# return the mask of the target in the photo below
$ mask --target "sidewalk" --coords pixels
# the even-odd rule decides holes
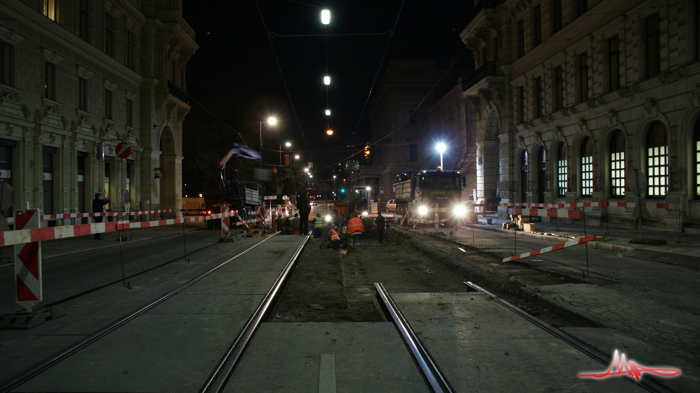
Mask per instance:
[[[625,256],[700,270],[700,234],[695,234],[663,231],[650,226],[642,226],[642,237],[644,244],[630,243],[630,240],[638,241],[640,237],[639,229],[629,229],[611,226],[586,226],[585,233],[583,225],[566,224],[554,222],[534,222],[536,233],[528,233],[519,230],[517,236],[528,236],[553,242],[560,243],[586,235],[596,234],[596,240],[588,243],[593,248],[618,253],[627,253]],[[471,228],[509,233],[513,230],[505,230],[501,228],[502,219],[491,224],[486,224],[486,219],[480,218],[478,224],[469,224],[465,226]],[[667,244],[651,244],[660,240],[665,241]]]

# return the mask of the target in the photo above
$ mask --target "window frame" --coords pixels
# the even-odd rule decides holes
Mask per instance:
[[[543,81],[541,76],[536,76],[538,77],[533,78],[533,118],[540,118],[544,116],[544,106],[542,102],[544,97],[543,90]]]
[[[561,141],[557,149],[557,197],[566,197],[568,190],[568,154],[566,144]]]
[[[105,52],[108,56],[113,57],[115,52],[114,49],[114,38],[115,34],[114,27],[114,18],[111,14],[107,13],[105,15]]]
[[[521,19],[516,22],[517,26],[517,58],[522,58],[525,54],[525,34],[524,21],[525,20]]]
[[[564,70],[562,65],[555,67],[554,66],[552,76],[553,74],[553,111],[559,111],[564,109],[564,99],[565,75]]]
[[[624,134],[621,129],[617,129],[611,135],[609,143],[609,151],[608,155],[610,186],[610,198],[623,198],[625,194],[626,164],[626,157],[625,153],[626,145],[626,139]],[[622,146],[620,146],[620,140]]]
[[[85,41],[89,41],[89,10],[88,12],[89,1],[85,0],[80,0],[78,3],[78,36]]]
[[[577,103],[583,103],[588,101],[589,97],[589,78],[588,74],[589,68],[588,63],[590,59],[587,51],[584,51],[576,56],[577,61],[578,81],[577,99]]]
[[[104,105],[105,113],[105,119],[114,121],[114,93],[111,89],[105,88],[104,96],[105,102],[105,107]]]
[[[58,0],[43,0],[42,5],[43,10],[42,11],[43,15],[54,22],[58,22],[58,9],[57,4]]]
[[[594,155],[593,148],[593,141],[591,137],[587,136],[581,142],[579,161],[580,179],[580,195],[583,197],[592,197],[593,191],[594,176],[593,175],[593,159]],[[590,153],[587,151],[590,144]]]
[[[4,41],[0,41],[0,84],[11,87],[14,87],[15,83],[15,51],[16,49],[14,45]]]
[[[532,16],[533,48],[536,47],[542,43],[542,9],[540,3],[532,7]]]
[[[56,90],[57,86],[56,80],[57,78],[57,64],[48,61],[44,61],[44,92],[43,97],[52,101],[56,101],[57,94]]]
[[[646,53],[644,57],[645,71],[645,79],[650,79],[658,76],[661,72],[661,18],[659,13],[656,13],[645,18],[644,23],[645,32],[644,37],[645,41],[644,44]],[[659,21],[656,26],[650,26],[651,22]]]
[[[552,34],[556,34],[558,32],[563,29],[563,17],[562,4],[562,0],[552,0],[551,4],[552,20]]]
[[[131,99],[127,98],[126,101],[126,126],[129,127],[134,127],[134,101]]]
[[[88,112],[89,95],[88,80],[82,77],[78,77],[78,109],[84,112]]]
[[[607,43],[608,50],[607,57],[607,87],[607,92],[612,92],[618,90],[620,87],[621,74],[620,76],[620,56],[621,52],[619,47],[620,43],[620,37],[618,35],[608,38]]]
[[[652,199],[663,199],[668,191],[668,181],[669,177],[668,166],[669,161],[668,142],[669,144],[668,131],[666,125],[657,120],[650,125],[645,136],[645,162],[647,173],[647,198]],[[655,144],[656,137],[653,134],[661,128],[658,127],[663,127],[663,144],[659,145]],[[650,147],[650,139],[652,145]]]

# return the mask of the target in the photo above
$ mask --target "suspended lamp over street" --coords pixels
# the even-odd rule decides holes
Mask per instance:
[[[267,123],[270,125],[276,125],[277,121],[277,119],[275,117],[271,116],[267,119]]]
[[[443,143],[438,143],[436,147],[440,154],[440,170],[443,170],[443,153],[446,149],[446,145]]]
[[[295,160],[298,160],[300,157],[298,154],[294,156]]]
[[[334,133],[332,129],[328,129],[326,132],[328,136],[329,135],[330,136],[334,134],[332,133]]]
[[[331,15],[330,10],[326,9],[325,9],[321,11],[321,20],[322,24],[327,25],[330,23]]]
[[[325,85],[330,85],[331,81],[330,76],[324,76],[323,80]]]
[[[292,143],[291,145],[291,142],[287,141],[286,143],[285,141],[285,146],[287,147],[291,147]]]
[[[260,168],[262,168],[262,155],[263,149],[262,128],[262,121],[260,121],[260,129],[259,133],[260,141],[260,156],[261,154],[260,163]],[[274,116],[270,116],[267,120],[267,124],[271,126],[272,126],[276,125],[277,121],[277,120]]]
[[[326,116],[330,116],[331,115],[331,111],[330,109],[326,109],[325,112]]]

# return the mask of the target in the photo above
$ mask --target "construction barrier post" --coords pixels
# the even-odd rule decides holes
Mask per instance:
[[[222,206],[220,209],[222,215],[221,222],[221,237],[218,242],[229,242],[233,240],[229,238],[230,233],[230,227],[229,206]]]
[[[439,207],[437,202],[435,205],[435,230],[437,234],[439,231]]]
[[[33,306],[43,300],[42,265],[41,242],[31,242],[31,236],[27,236],[27,243],[23,244],[16,244],[14,248],[16,296],[16,302],[27,310],[27,312],[31,312]],[[15,230],[30,229],[36,229],[40,227],[40,209],[32,210],[15,210]]]

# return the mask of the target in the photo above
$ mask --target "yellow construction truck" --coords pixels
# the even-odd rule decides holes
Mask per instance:
[[[448,220],[447,224],[452,225],[459,220],[464,219],[467,212],[466,206],[462,202],[462,186],[459,171],[451,170],[423,170],[415,172],[403,173],[397,175],[395,186],[396,218],[401,217],[408,212],[409,203],[413,204],[412,217],[427,220],[435,220],[435,209],[437,204],[439,220]]]

